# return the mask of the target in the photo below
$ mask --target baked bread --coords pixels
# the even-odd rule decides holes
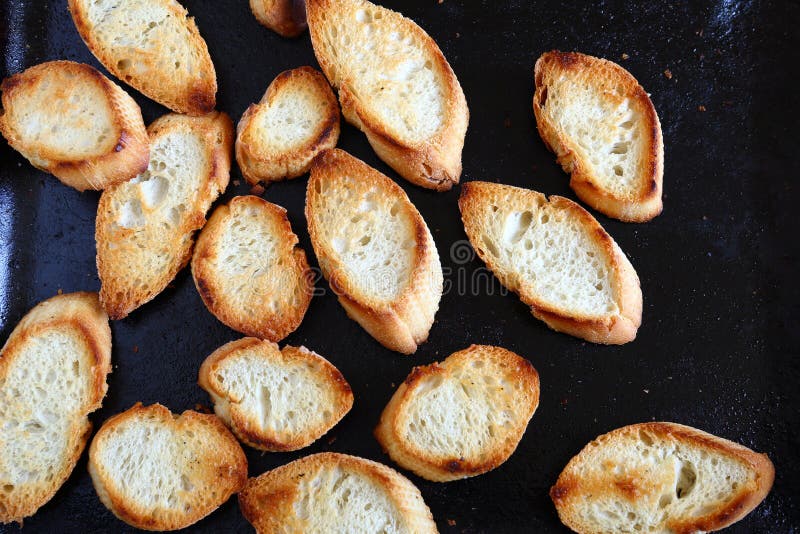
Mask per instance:
[[[258,21],[266,27],[285,37],[295,37],[301,34],[307,27],[306,17],[305,0],[250,0],[250,4],[251,10]]]
[[[148,129],[151,140],[151,156],[148,169],[132,180],[106,189],[100,198],[96,220],[97,265],[101,283],[100,298],[111,319],[121,319],[160,293],[190,260],[195,231],[204,225],[206,213],[212,203],[228,185],[233,132],[231,120],[223,113],[215,112],[202,117],[168,114],[153,122]]]
[[[64,183],[80,191],[88,189],[100,189],[132,178],[146,169],[149,156],[148,140],[139,106],[127,93],[91,66],[69,61],[53,61],[37,65],[3,80],[0,90],[2,94],[2,108],[0,112],[0,131],[11,147],[18,151],[36,167],[56,176]]]
[[[276,342],[284,338],[299,326],[308,308],[313,293],[313,279],[304,252],[298,245],[298,238],[292,231],[285,209],[255,196],[239,196],[216,209],[200,234],[192,260],[192,272],[197,289],[208,310],[227,326],[244,334]]]
[[[320,66],[330,82],[338,91],[343,115],[348,121],[364,132],[378,156],[405,178],[416,185],[441,191],[448,190],[459,181],[462,167],[461,157],[469,114],[463,91],[453,71],[434,40],[414,22],[398,13],[363,0],[307,0],[307,16],[313,47]]]
[[[566,172],[571,174],[570,185],[580,199],[603,214],[628,222],[647,222],[662,212],[663,145],[660,122],[649,96],[630,73],[615,63],[583,54],[553,51],[543,54],[536,63],[533,108],[540,135]]]
[[[248,480],[239,497],[240,510],[259,534],[276,533],[295,534],[318,534],[330,532],[346,532],[350,534],[368,534],[376,532],[418,534],[437,533],[431,514],[418,489],[407,479],[389,467],[363,458],[335,453],[321,453],[305,457]]]
[[[200,368],[198,384],[212,397],[215,412],[232,430],[241,441],[252,447],[266,451],[294,451],[310,445],[337,424],[352,407],[353,395],[351,388],[338,369],[321,356],[303,347],[285,346],[282,350],[274,343],[253,338],[244,338],[223,345],[205,360]]]
[[[743,446],[687,426],[671,423],[654,422],[627,426],[598,437],[569,462],[550,492],[562,522],[574,531],[582,534],[658,532],[691,533],[714,531],[724,528],[740,520],[756,507],[770,491],[774,478],[774,467],[766,455],[756,453]]]
[[[144,407],[139,402],[131,408],[108,419],[96,434],[90,446],[88,468],[95,489],[102,503],[121,520],[134,527],[147,530],[175,530],[189,526],[211,513],[241,489],[247,480],[247,460],[236,439],[216,416],[187,410],[178,416],[159,404]]]
[[[178,1],[170,0],[68,0],[68,6],[78,32],[95,57],[114,75],[150,98],[176,112],[194,115],[204,115],[214,110],[217,90],[216,73],[206,45],[193,19]]]
[[[356,321],[379,342],[389,349],[408,354],[415,352],[418,345],[426,340],[442,294],[443,276],[435,244],[424,220],[401,188],[387,177],[342,150],[334,149],[323,152],[315,160],[308,185],[305,212],[312,244],[322,272],[350,317]]]
[[[323,150],[335,147],[340,133],[339,108],[332,90],[323,75],[311,67],[302,67],[280,73],[272,82],[259,103],[250,105],[242,117],[237,127],[236,158],[243,175],[249,183],[268,182],[297,177],[308,172],[313,158]]]
[[[442,362],[415,368],[397,390],[383,412],[374,434],[383,448],[396,463],[422,477],[437,482],[451,481],[482,474],[498,467],[508,459],[517,447],[539,403],[539,380],[537,372],[528,360],[500,347],[473,345],[466,349],[452,354]]]
[[[89,438],[92,426],[87,416],[100,407],[107,390],[106,377],[111,371],[111,334],[107,317],[100,305],[96,293],[74,293],[55,296],[39,304],[28,312],[12,332],[0,353],[0,453],[0,523],[19,522],[32,515],[53,496],[70,475]]]
[[[471,182],[463,185],[459,205],[466,232],[474,249],[505,287],[519,294],[522,301],[531,307],[532,314],[551,328],[595,343],[622,344],[633,340],[641,323],[642,295],[637,275],[627,258],[614,241],[588,212],[572,201],[558,196],[547,198],[541,193],[512,186],[483,182]]]

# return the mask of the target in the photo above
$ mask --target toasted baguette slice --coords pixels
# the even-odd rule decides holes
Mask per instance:
[[[192,261],[192,272],[197,289],[208,310],[227,326],[244,334],[277,342],[295,330],[300,324],[308,308],[313,293],[313,279],[304,252],[298,245],[298,238],[292,231],[285,209],[255,196],[240,196],[217,208],[199,236]]]
[[[473,247],[503,285],[520,295],[522,301],[531,307],[532,314],[551,328],[595,343],[622,344],[633,340],[641,322],[642,296],[638,278],[631,264],[615,242],[589,213],[574,202],[560,196],[552,196],[548,199],[541,193],[516,187],[484,182],[471,182],[463,185],[459,205],[466,232]]]
[[[419,186],[444,191],[459,181],[462,167],[461,157],[469,114],[463,91],[453,71],[434,40],[414,22],[398,13],[363,0],[307,0],[307,17],[315,54],[326,76],[338,91],[343,114],[348,121],[363,131],[379,157],[406,179]]]
[[[353,399],[351,388],[337,368],[321,356],[303,347],[285,346],[282,350],[274,343],[253,338],[245,338],[223,345],[205,360],[200,368],[198,384],[212,397],[215,412],[233,431],[241,441],[255,448],[266,451],[292,451],[306,447],[318,439],[336,425],[352,407]]]
[[[438,532],[432,516],[419,491],[410,481],[389,467],[363,458],[337,453],[321,453],[305,457],[248,480],[239,497],[239,505],[244,516],[255,528],[258,533],[313,534],[337,532],[353,534],[381,532],[392,533],[423,534]]]
[[[615,63],[583,54],[553,51],[543,54],[536,63],[533,107],[540,135],[566,172],[571,174],[570,185],[580,199],[605,215],[629,222],[647,222],[662,212],[663,145],[660,122],[649,96],[630,73]]]
[[[442,362],[415,368],[395,393],[383,412],[374,435],[388,455],[402,467],[432,481],[445,482],[479,475],[496,468],[506,461],[516,449],[539,402],[539,375],[528,360],[500,347],[472,345],[467,349],[452,354]]]
[[[108,419],[96,434],[90,446],[88,468],[95,489],[102,503],[120,519],[132,526],[147,530],[176,530],[191,525],[211,513],[241,489],[247,480],[247,460],[237,440],[216,416],[187,410],[178,416],[159,404],[144,407],[139,402],[131,408]]]
[[[122,89],[89,65],[65,61],[54,61],[40,64],[3,80],[0,90],[2,94],[2,108],[0,112],[0,131],[11,147],[18,151],[36,167],[56,176],[64,183],[80,191],[91,189],[97,190],[132,178],[146,169],[149,156],[149,144],[140,109],[134,100]]]
[[[331,88],[323,75],[311,67],[301,67],[296,69],[282,72],[275,78],[258,104],[253,104],[246,110],[237,127],[236,158],[243,175],[249,183],[268,182],[297,177],[309,171],[313,158],[323,150],[335,147],[340,133],[339,108]]]
[[[296,37],[306,30],[307,26],[305,4],[305,0],[250,0],[250,4],[251,10],[258,21],[263,25],[281,35],[285,37]]]
[[[147,171],[126,183],[108,188],[100,198],[96,221],[97,265],[101,283],[100,300],[112,319],[121,319],[160,293],[190,259],[194,232],[205,224],[205,215],[211,204],[228,185],[233,131],[229,116],[216,112],[203,117],[191,117],[172,114],[166,115],[153,122],[148,129],[152,144],[150,164]]]
[[[194,115],[204,115],[214,110],[217,90],[216,73],[205,42],[201,36],[194,21],[180,3],[175,0],[68,0],[69,9],[80,36],[98,60],[114,75],[152,99],[176,112]]]
[[[659,532],[680,533],[708,532],[722,529],[740,520],[756,507],[770,491],[774,478],[774,467],[766,455],[756,453],[746,447],[687,426],[671,423],[654,422],[627,426],[598,437],[569,462],[550,492],[562,522],[580,534]]]
[[[88,440],[92,426],[87,416],[100,407],[107,390],[106,377],[111,371],[111,334],[107,317],[100,305],[96,293],[73,293],[56,296],[37,305],[20,322],[12,332],[0,354],[0,460],[0,523],[19,521],[33,514],[52,497],[70,475]]]
[[[308,185],[305,211],[312,243],[323,274],[329,282],[349,316],[356,321],[379,342],[389,349],[408,354],[415,352],[418,345],[426,340],[442,294],[443,276],[436,247],[425,221],[400,187],[390,179],[344,151],[334,149],[323,152],[315,160]]]

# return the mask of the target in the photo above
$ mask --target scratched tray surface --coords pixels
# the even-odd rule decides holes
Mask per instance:
[[[599,347],[546,329],[514,295],[506,294],[466,244],[457,207],[459,189],[437,194],[410,185],[377,159],[361,133],[344,124],[339,146],[399,181],[430,226],[442,260],[446,291],[428,341],[411,357],[388,352],[347,317],[322,279],[304,322],[284,343],[308,346],[333,362],[350,382],[356,398],[352,412],[326,436],[302,452],[262,454],[245,446],[251,476],[311,453],[336,450],[392,464],[371,435],[381,410],[413,366],[439,360],[471,343],[500,344],[530,359],[541,375],[541,404],[515,454],[499,469],[476,478],[439,485],[405,473],[419,487],[442,532],[564,532],[547,492],[568,460],[595,436],[628,423],[665,419],[695,426],[769,454],[777,468],[776,486],[763,504],[729,532],[798,532],[798,508],[798,337],[797,152],[798,82],[800,8],[797,2],[655,2],[640,6],[624,1],[565,6],[563,2],[385,1],[414,19],[437,40],[462,84],[471,112],[462,179],[498,181],[574,198],[565,176],[537,135],[531,109],[533,63],[548,49],[578,50],[620,61],[649,91],[662,121],[666,153],[664,213],[649,224],[625,224],[594,214],[631,258],[642,282],[645,315],[637,340],[622,347]],[[28,308],[59,291],[98,290],[93,233],[98,193],[80,194],[37,170],[0,142],[0,334],[4,340]],[[161,402],[176,412],[211,403],[196,383],[199,363],[219,345],[240,337],[206,311],[185,268],[167,290],[126,319],[113,323],[113,371],[103,408],[91,416],[96,428],[108,417],[135,404]],[[281,70],[316,64],[307,34],[288,41],[259,26],[244,1],[208,2],[184,1],[208,44],[219,80],[218,106],[236,121]],[[36,1],[4,0],[0,22],[4,57],[2,77],[45,60],[66,58],[99,66],[76,34],[64,0]],[[131,532],[103,507],[92,488],[84,454],[65,486],[23,526],[29,532]],[[270,186],[262,196],[287,208],[291,222],[315,267],[303,213],[306,177]],[[250,531],[234,498],[190,529],[195,532]],[[140,104],[148,124],[166,110],[126,87]],[[236,168],[224,199],[250,190]]]

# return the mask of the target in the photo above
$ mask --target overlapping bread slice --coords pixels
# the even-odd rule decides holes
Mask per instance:
[[[146,169],[148,161],[149,143],[139,106],[127,93],[91,66],[69,61],[53,61],[40,64],[5,79],[0,87],[2,94],[2,109],[0,113],[0,131],[11,147],[18,151],[36,167],[56,176],[64,183],[80,191],[87,189],[103,189],[110,185],[129,180]]]
[[[541,193],[512,186],[483,182],[471,182],[463,185],[459,205],[466,232],[473,247],[481,258],[506,287],[519,294],[523,302],[530,306],[533,315],[555,330],[573,335],[595,343],[622,344],[634,339],[641,322],[642,296],[637,275],[627,258],[614,241],[588,212],[570,200],[557,196],[546,197]]]
[[[426,534],[438,532],[432,516],[419,491],[410,481],[389,467],[363,458],[335,453],[321,453],[305,457],[250,479],[239,495],[240,510],[259,534],[277,533],[300,534],[339,532],[354,534],[381,532],[403,534]]]
[[[336,425],[352,407],[353,395],[349,385],[337,368],[321,356],[303,347],[285,346],[282,350],[274,343],[253,338],[244,338],[223,345],[204,361],[199,372],[199,384],[212,398],[216,414],[229,426],[241,441],[253,447],[267,451],[292,451],[308,446]]]
[[[215,112],[202,117],[168,114],[153,122],[148,129],[151,140],[151,156],[147,171],[128,182],[108,188],[100,198],[96,220],[97,267],[101,283],[100,300],[112,319],[120,319],[159,294],[191,258],[194,232],[204,225],[206,213],[212,203],[228,185],[233,132],[231,120],[223,113]]]
[[[305,0],[250,0],[250,4],[251,10],[258,21],[263,25],[281,35],[285,37],[295,37],[301,34],[307,28]]]
[[[663,144],[660,122],[649,96],[630,73],[615,63],[583,54],[553,51],[543,54],[536,63],[533,107],[540,135],[567,173],[571,173],[570,186],[583,201],[604,214],[624,221],[646,222],[662,212]]]
[[[338,91],[343,114],[348,121],[363,131],[379,157],[414,184],[438,190],[448,190],[459,181],[462,166],[461,157],[469,114],[463,91],[452,69],[434,40],[414,22],[398,13],[363,0],[307,0],[307,18],[315,54],[327,78]]]
[[[771,489],[775,475],[773,465],[767,457],[738,444],[690,427],[672,423],[655,422],[627,426],[598,437],[569,462],[550,492],[562,522],[576,532],[583,534],[658,532],[683,533],[706,532],[722,529],[740,520],[761,503]]]
[[[192,261],[192,272],[197,289],[208,310],[230,328],[249,335],[272,341],[280,341],[299,326],[308,308],[313,290],[313,281],[304,251],[298,246],[298,238],[292,231],[285,209],[255,196],[240,196],[217,208],[199,236]]]
[[[92,426],[87,416],[100,407],[107,389],[106,378],[111,371],[111,335],[107,316],[100,305],[96,293],[74,293],[55,296],[39,304],[28,312],[12,332],[0,354],[0,499],[0,523],[19,521],[33,514],[52,497],[70,475],[89,438]]]
[[[175,530],[189,526],[212,512],[242,488],[247,478],[247,460],[237,440],[216,416],[187,410],[178,416],[159,404],[144,407],[139,402],[130,409],[107,420],[94,437],[89,450],[89,471],[96,491],[104,505],[123,521],[134,527],[149,530]]]
[[[114,75],[152,99],[176,112],[197,115],[207,114],[215,108],[217,85],[215,70],[206,45],[193,19],[177,0],[68,0],[69,9],[78,32],[93,54]]]
[[[437,250],[427,225],[401,188],[387,177],[342,150],[334,149],[323,152],[315,160],[308,185],[305,210],[311,239],[321,269],[347,313],[388,349],[408,354],[416,351],[418,344],[426,340],[442,293],[443,278]]]

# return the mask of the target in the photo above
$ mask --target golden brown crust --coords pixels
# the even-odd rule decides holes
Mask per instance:
[[[250,0],[251,11],[261,24],[284,37],[296,37],[305,31],[307,27],[305,0]]]

